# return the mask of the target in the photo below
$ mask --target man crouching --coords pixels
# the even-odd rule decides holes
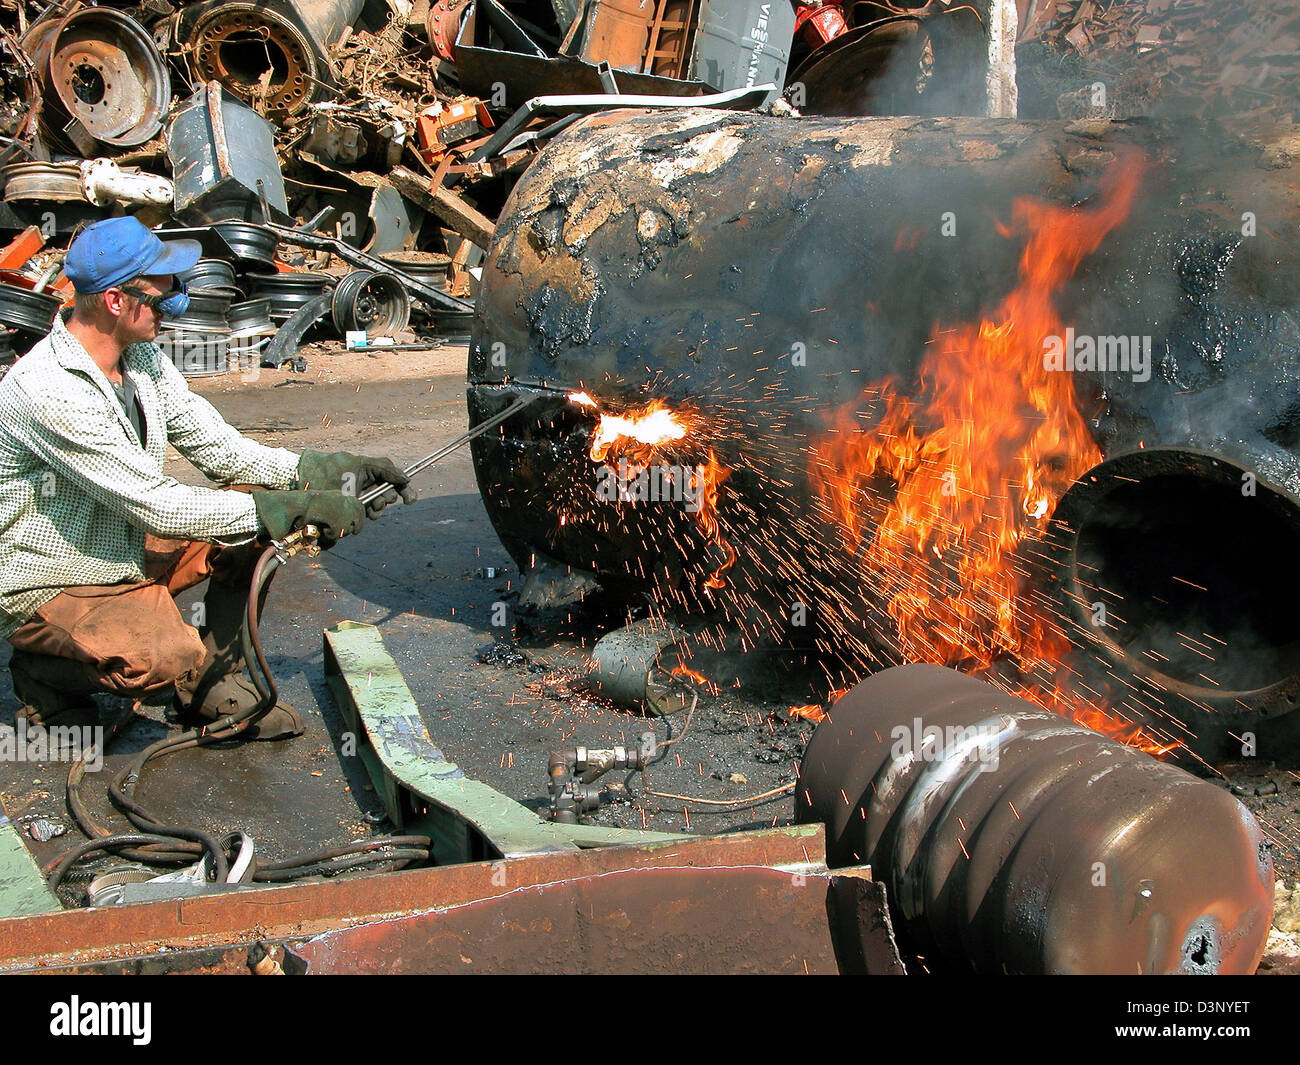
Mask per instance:
[[[52,330],[0,382],[0,633],[15,647],[10,667],[22,715],[32,724],[83,723],[98,716],[90,696],[98,691],[139,698],[175,687],[182,714],[211,721],[256,705],[258,694],[244,676],[240,633],[259,537],[279,539],[308,522],[321,529],[323,547],[353,533],[399,495],[413,500],[405,475],[389,460],[271,448],[245,438],[198,396],[155,343],[164,314],[183,314],[189,299],[175,275],[193,267],[201,255],[198,241],[162,241],[131,216],[95,222],[73,240],[63,267],[75,290],[74,307],[56,317]],[[184,486],[162,472],[168,443],[216,485],[252,487],[248,492]],[[302,733],[302,717],[282,701],[248,731],[254,738],[273,739]],[[172,597],[210,577],[199,630],[184,623]],[[395,486],[364,509],[355,496],[381,482]]]

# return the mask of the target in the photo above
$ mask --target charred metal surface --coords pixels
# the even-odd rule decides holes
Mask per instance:
[[[893,668],[872,676],[835,704],[808,744],[797,795],[797,817],[827,825],[829,862],[870,863],[886,889],[906,944],[932,968],[969,968],[981,973],[1252,973],[1262,955],[1272,915],[1273,871],[1265,840],[1253,816],[1226,791],[952,670],[920,665]]]
[[[593,499],[597,473],[585,455],[591,419],[562,397],[584,389],[611,411],[657,399],[695,405],[709,421],[709,444],[732,471],[721,505],[743,544],[777,539],[808,562],[835,552],[834,532],[812,518],[806,451],[832,411],[881,381],[912,382],[936,327],[973,321],[1015,286],[1023,244],[998,232],[1019,196],[1070,206],[1097,196],[1100,175],[1122,153],[1137,149],[1150,161],[1132,214],[1055,296],[1060,319],[1082,336],[1150,338],[1149,374],[1073,370],[1078,405],[1106,462],[1146,449],[1210,456],[1182,466],[1192,487],[1181,510],[1201,504],[1206,483],[1251,474],[1263,524],[1249,535],[1269,559],[1293,558],[1300,535],[1300,251],[1292,159],[1300,152],[1296,129],[1244,132],[1223,125],[1152,122],[1024,122],[994,119],[799,119],[683,111],[668,118],[624,112],[586,119],[555,140],[513,190],[485,266],[470,360],[469,409],[474,421],[503,408],[518,390],[543,389],[550,398],[473,447],[480,488],[503,541],[522,565],[536,552],[616,586],[640,588],[675,581],[709,552],[685,521],[668,514],[609,505],[591,521],[560,521],[566,499]],[[1288,580],[1271,565],[1231,571],[1243,588],[1224,600],[1249,607],[1208,681],[1184,670],[1159,697],[1173,716],[1198,722],[1213,711],[1224,729],[1290,708],[1300,671]],[[1155,663],[1134,628],[1101,632],[1080,620],[1098,597],[1080,595],[1075,564],[1118,545],[1091,510],[1105,497],[1085,477],[1061,504],[1055,537],[1021,546],[1035,583],[1051,593],[1077,647],[1138,674]],[[890,625],[864,588],[830,571],[807,573],[808,601],[862,602],[866,631]],[[744,550],[730,581],[762,601],[788,604],[799,587]],[[1222,532],[1255,522],[1241,513],[1222,524],[1177,525],[1192,563],[1221,558]],[[1147,526],[1174,535],[1168,519],[1136,510],[1127,535],[1154,562],[1170,566]],[[945,213],[953,212],[960,239],[940,235]],[[1173,632],[1189,632],[1177,611],[1164,618]],[[882,646],[875,666],[897,663]]]
[[[1289,482],[1293,457],[1272,446],[1267,453],[1254,452],[1235,441],[1222,441],[1211,450],[1185,446],[1146,447],[1112,456],[1073,486],[1056,510],[1047,556],[1053,560],[1048,584],[1063,607],[1062,617],[1076,641],[1100,648],[1105,658],[1165,691],[1180,693],[1189,703],[1213,707],[1228,721],[1250,709],[1267,718],[1287,713],[1300,705],[1300,621],[1291,606],[1300,594],[1300,573],[1288,562],[1300,549],[1294,493],[1273,486]],[[1192,633],[1215,633],[1231,651],[1193,641]],[[1243,560],[1258,568],[1259,580],[1243,579]],[[1099,603],[1109,624],[1094,624]]]
[[[76,910],[0,922],[0,971],[151,972],[248,971],[250,948],[261,942],[288,971],[330,972],[553,972],[555,943],[564,942],[568,964],[579,972],[836,972],[838,956],[860,948],[837,942],[836,935],[857,935],[857,928],[832,932],[827,894],[841,874],[826,869],[821,826],[804,826],[646,846],[614,848],[436,868],[97,910]],[[879,925],[883,913],[867,904],[861,911],[868,930]],[[880,971],[898,971],[898,959],[872,954]]]

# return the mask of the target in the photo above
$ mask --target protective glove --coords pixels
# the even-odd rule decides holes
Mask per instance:
[[[338,490],[358,496],[377,485],[387,483],[395,486],[366,505],[367,516],[374,519],[388,505],[396,502],[400,495],[404,503],[414,502],[417,497],[414,489],[409,486],[409,478],[390,459],[359,456],[344,452],[325,453],[308,450],[301,455],[298,470],[299,485],[306,489]]]
[[[343,535],[356,535],[365,521],[364,509],[354,496],[337,491],[255,490],[251,492],[259,520],[270,537],[279,540],[308,523],[320,528],[320,547],[329,548]]]

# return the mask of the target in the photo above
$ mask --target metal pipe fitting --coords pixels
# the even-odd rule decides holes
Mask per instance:
[[[640,770],[646,763],[639,749],[621,747],[594,749],[583,747],[552,753],[548,761],[549,790],[551,802],[550,820],[559,823],[576,824],[581,816],[595,811],[604,803],[615,797],[626,797],[626,791],[618,784],[598,786],[593,783],[607,773],[616,770]]]
[[[85,199],[98,206],[106,206],[114,202],[165,205],[172,204],[175,189],[169,179],[149,173],[125,171],[109,158],[97,158],[92,160],[84,160],[79,167]]]

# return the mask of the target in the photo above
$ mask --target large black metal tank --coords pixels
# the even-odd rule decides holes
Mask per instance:
[[[1034,579],[1075,642],[1145,708],[1152,699],[1218,715],[1222,729],[1291,709],[1300,697],[1300,531],[1300,262],[1293,157],[1300,154],[1296,128],[1249,132],[1224,125],[1141,121],[1050,123],[979,119],[796,119],[684,109],[669,115],[620,112],[584,119],[545,150],[510,195],[485,265],[470,354],[469,406],[472,423],[494,414],[523,389],[544,393],[526,413],[473,445],[485,505],[504,543],[524,565],[536,553],[594,573],[606,584],[649,588],[719,608],[757,637],[789,620],[789,604],[807,603],[817,616],[815,644],[853,649],[862,672],[893,661],[887,643],[846,636],[889,628],[868,585],[843,564],[843,545],[812,504],[806,445],[825,431],[827,412],[887,378],[909,385],[936,327],[975,321],[1015,285],[1023,243],[1003,230],[1016,197],[1035,196],[1063,206],[1091,201],[1115,156],[1136,148],[1149,162],[1132,214],[1085,260],[1056,298],[1062,320],[1082,335],[1151,337],[1151,374],[1075,372],[1076,400],[1104,460],[1063,497],[1050,535],[1027,550]],[[708,416],[707,444],[732,471],[719,506],[740,559],[712,601],[695,591],[718,555],[688,518],[669,509],[592,504],[596,467],[585,455],[593,416],[564,397],[581,389],[613,411],[658,397]],[[1182,638],[1188,625],[1224,636],[1212,670]],[[1112,620],[1101,630],[1089,622],[1100,596]]]

